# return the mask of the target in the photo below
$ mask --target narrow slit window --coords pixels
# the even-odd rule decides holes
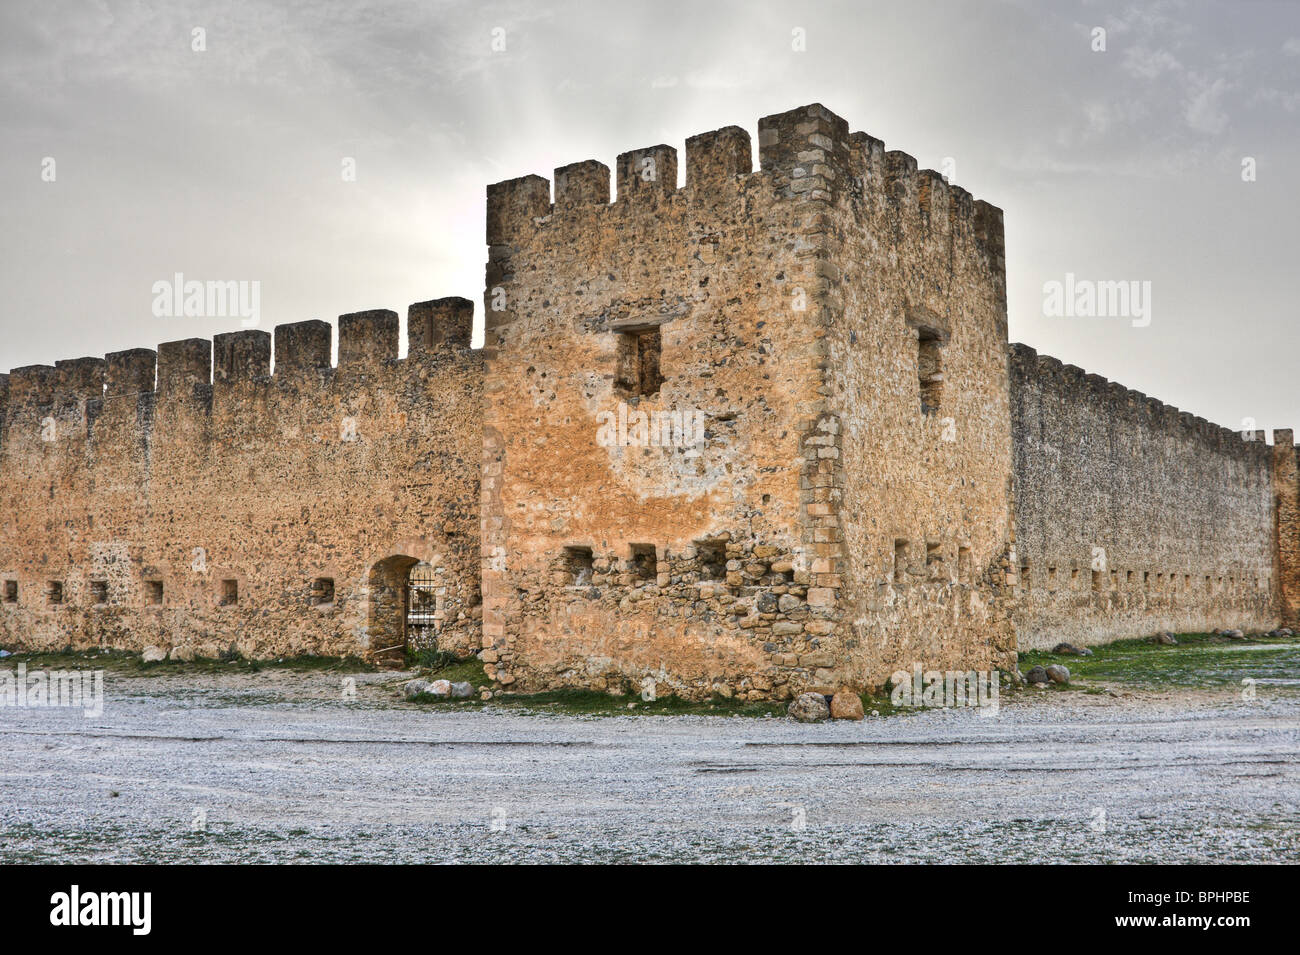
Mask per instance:
[[[927,575],[932,578],[941,577],[943,569],[943,556],[940,542],[926,542],[926,563]]]
[[[18,603],[18,584],[17,580],[6,580],[4,583],[4,602],[9,603]]]
[[[1091,588],[1093,592],[1102,592],[1102,572],[1094,569],[1091,573]]]
[[[960,546],[958,553],[958,569],[959,581],[964,584],[969,584],[971,577],[971,549],[967,546]]]
[[[1027,594],[1031,593],[1032,585],[1031,569],[1028,560],[1021,563],[1020,572],[1020,586],[1023,593]]]
[[[149,580],[145,582],[145,596],[146,604],[150,606],[161,606],[164,601],[164,585],[162,580]]]
[[[892,575],[894,583],[899,584],[904,583],[907,566],[907,552],[908,542],[903,539],[896,539],[894,543],[894,558],[893,571]]]
[[[935,414],[940,410],[943,392],[943,374],[941,353],[942,341],[937,333],[929,329],[921,328],[918,332],[918,374],[921,412],[925,415]]]
[[[663,381],[660,362],[662,348],[660,326],[650,328],[620,333],[618,339],[616,385],[619,390],[630,395],[641,396],[657,395]]]

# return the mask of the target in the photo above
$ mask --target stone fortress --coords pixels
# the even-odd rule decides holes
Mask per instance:
[[[413,648],[478,653],[498,688],[635,690],[650,676],[660,694],[785,699],[800,692],[881,686],[896,669],[1011,669],[1020,649],[1221,627],[1267,629],[1300,617],[1297,456],[1290,432],[1238,434],[1008,341],[1002,213],[815,104],[759,120],[757,172],[747,131],[733,126],[687,139],[683,188],[678,188],[677,150],[663,144],[619,155],[614,171],[594,160],[555,169],[554,184],[535,175],[488,186],[484,347],[470,348],[473,303],[454,297],[409,306],[407,357],[398,359],[399,316],[385,309],[340,316],[336,368],[329,323],[313,321],[176,342],[0,374],[0,644],[12,648],[162,647],[178,654],[339,654],[399,664]]]

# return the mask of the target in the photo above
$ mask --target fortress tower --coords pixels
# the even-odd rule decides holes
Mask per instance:
[[[497,184],[488,189],[483,496],[483,638],[487,657],[504,685],[634,688],[650,676],[664,693],[782,698],[804,690],[881,684],[900,666],[987,668],[1012,663],[1015,645],[1007,596],[1011,463],[1002,213],[847,124],[819,104],[759,120],[759,171],[752,170],[749,133],[733,126],[687,139],[684,188],[678,188],[678,153],[664,144],[619,155],[612,203],[609,167],[591,160],[556,169],[553,185],[536,175]],[[700,441],[676,441],[654,422],[702,412]],[[649,441],[635,429],[611,444],[601,422],[649,419]]]

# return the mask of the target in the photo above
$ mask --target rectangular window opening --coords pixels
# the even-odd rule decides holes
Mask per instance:
[[[152,606],[161,606],[164,601],[164,585],[162,580],[149,580],[145,582],[145,600],[147,605]]]
[[[937,332],[921,327],[918,331],[918,367],[920,402],[922,414],[929,415],[937,413],[941,406],[943,386],[943,379],[941,353],[942,342]]]
[[[1030,564],[1025,560],[1020,567],[1019,580],[1022,592],[1025,594],[1031,593],[1032,587],[1032,581]]]
[[[238,604],[238,581],[234,579],[224,579],[221,584],[221,594],[219,602],[221,606],[232,606]]]
[[[621,391],[630,395],[641,396],[657,395],[663,380],[660,367],[661,347],[661,335],[660,326],[619,333],[617,348],[616,387]]]
[[[91,591],[91,600],[92,604],[100,606],[108,604],[108,588],[107,581],[103,580],[92,580],[90,585]]]
[[[593,571],[593,548],[580,546],[566,546],[564,550],[564,567],[568,577],[569,586],[587,586],[591,584]]]
[[[6,603],[18,603],[18,584],[17,580],[6,580],[4,583],[4,594],[3,598]]]
[[[637,578],[643,581],[656,581],[658,572],[656,550],[654,544],[630,544],[631,570]]]
[[[895,584],[904,583],[907,566],[907,555],[908,541],[904,539],[896,539],[894,543],[894,560],[892,576]]]
[[[61,605],[64,601],[64,586],[62,581],[49,581],[46,593],[48,603],[52,605]]]
[[[700,577],[704,580],[724,580],[726,576],[726,545],[724,541],[707,540],[696,542],[696,547],[700,568]]]
[[[1091,588],[1093,592],[1102,592],[1102,572],[1094,569],[1091,573]]]
[[[944,560],[940,543],[934,542],[926,542],[926,560],[927,576],[934,578],[941,577],[943,572]]]
[[[313,580],[310,597],[310,603],[314,606],[320,606],[332,604],[335,599],[335,579],[322,577]]]

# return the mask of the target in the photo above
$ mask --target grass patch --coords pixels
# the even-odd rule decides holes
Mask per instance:
[[[1086,657],[1060,655],[1047,651],[1031,651],[1020,654],[1020,670],[1025,673],[1035,665],[1064,664],[1070,671],[1072,680],[1088,680],[1121,683],[1150,687],[1184,687],[1217,688],[1231,685],[1238,686],[1247,678],[1264,682],[1300,680],[1300,639],[1293,637],[1251,637],[1246,640],[1236,640],[1205,633],[1177,634],[1178,645],[1161,645],[1142,639],[1123,640],[1091,647],[1094,655]]]
[[[597,691],[574,689],[525,694],[507,694],[494,699],[493,703],[532,711],[595,716],[636,715],[702,715],[758,718],[784,715],[788,704],[777,701],[743,701],[715,695],[708,700],[692,701],[669,695],[648,702],[633,694],[617,696]]]
[[[197,659],[189,662],[167,660],[145,663],[138,652],[119,650],[85,650],[75,651],[15,653],[0,660],[0,666],[8,667],[23,663],[30,669],[101,669],[125,675],[145,676],[253,672],[265,670],[287,670],[301,672],[371,672],[377,668],[371,664],[356,657],[338,657],[306,655],[254,660],[245,658],[236,653],[223,653],[220,659]]]
[[[688,700],[671,694],[648,701],[633,693],[615,695],[600,691],[577,689],[562,689],[532,693],[506,693],[492,698],[491,705],[525,711],[581,716],[660,715],[698,715],[760,718],[786,715],[789,701],[749,701],[715,695],[706,700]],[[445,679],[451,682],[469,682],[475,689],[475,696],[465,699],[418,694],[411,702],[438,708],[482,707],[485,703],[478,695],[482,689],[491,689],[494,685],[484,672],[483,664],[474,656],[459,660],[448,653],[439,658],[425,657],[431,665],[419,669],[419,678],[428,680]],[[893,706],[887,692],[878,696],[862,695],[864,714],[891,715],[902,710]]]

